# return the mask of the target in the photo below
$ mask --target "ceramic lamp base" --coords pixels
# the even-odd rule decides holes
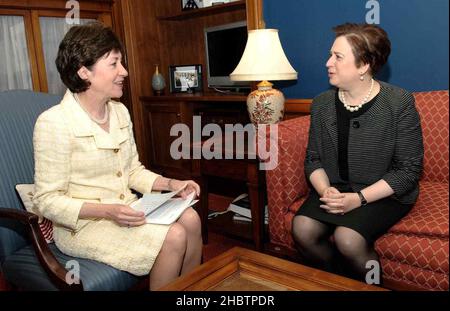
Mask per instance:
[[[284,106],[285,98],[281,91],[272,88],[273,84],[267,81],[264,81],[258,84],[258,89],[250,93],[247,99],[247,108],[251,122],[254,124],[272,124],[277,123],[283,120],[284,112]]]

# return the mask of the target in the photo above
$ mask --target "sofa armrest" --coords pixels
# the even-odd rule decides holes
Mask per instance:
[[[266,171],[269,218],[269,224],[282,220],[288,212],[289,207],[298,199],[307,195],[309,190],[304,171],[304,162],[308,137],[310,119],[309,115],[280,122],[278,125],[278,145],[273,147],[277,148],[274,152],[278,152],[278,164],[274,169]]]
[[[67,285],[65,278],[68,271],[59,263],[51,251],[40,229],[38,221],[38,216],[29,212],[10,208],[0,208],[0,218],[12,219],[20,222],[26,226],[31,238],[34,249],[40,263],[51,279],[59,289],[64,290],[77,291],[84,290],[80,279],[80,284]]]

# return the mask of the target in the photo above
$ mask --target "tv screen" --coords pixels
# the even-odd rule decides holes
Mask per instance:
[[[208,86],[217,88],[226,87],[238,88],[239,87],[250,87],[250,82],[231,81],[229,77],[230,73],[236,68],[241,58],[245,48],[247,40],[247,30],[246,21],[205,28],[205,40],[207,64],[207,78]]]

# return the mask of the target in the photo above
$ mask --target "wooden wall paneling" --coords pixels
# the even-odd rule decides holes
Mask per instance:
[[[156,14],[164,5],[166,1],[156,0],[152,1],[144,0],[121,0],[128,3],[128,13],[126,17],[124,13],[124,27],[126,30],[127,36],[130,41],[127,45],[133,45],[133,56],[136,66],[134,73],[140,79],[137,81],[138,91],[137,95],[144,94],[150,94],[152,90],[151,87],[151,78],[155,70],[155,64],[159,63],[160,46],[158,32],[158,24],[156,21]]]
[[[312,103],[312,99],[287,99],[285,103],[285,114],[284,119],[289,119],[310,114],[310,108]]]
[[[127,80],[131,93],[131,98],[132,108],[129,113],[133,116],[134,130],[136,143],[141,159],[146,166],[145,159],[148,157],[143,157],[144,148],[142,148],[142,136],[141,132],[142,116],[142,112],[139,105],[135,104],[139,102],[138,91],[139,80],[136,75],[137,65],[136,56],[137,50],[134,44],[135,28],[134,23],[134,18],[132,18],[132,13],[130,6],[129,0],[121,0],[119,5],[122,13],[123,19],[124,39],[124,43],[127,49],[127,67],[129,75]]]
[[[97,18],[97,20],[106,25],[112,28],[113,28],[113,23],[111,13],[100,13]]]
[[[112,27],[117,35],[121,41],[124,49],[122,57],[123,57],[122,62],[126,69],[129,69],[128,62],[129,64],[127,48],[125,40],[125,34],[123,13],[121,3],[119,3],[123,0],[117,0],[113,2],[111,16],[112,22]],[[123,91],[123,95],[120,100],[128,109],[130,113],[132,119],[134,119],[134,116],[132,108],[131,90],[129,80],[125,79],[124,87]]]
[[[246,11],[248,28],[249,30],[258,29],[264,29],[265,27],[265,23],[263,19],[263,0],[246,0]]]
[[[174,46],[175,42],[169,41],[171,37],[168,35],[170,26],[167,22],[162,21],[156,23],[157,30],[158,34],[158,48],[159,52],[157,58],[154,59],[158,61],[160,74],[161,73],[164,78],[166,83],[165,94],[170,94],[170,79],[168,69],[168,67],[171,63],[169,54],[170,54]]]
[[[202,76],[205,93],[210,92],[207,87],[207,79],[205,74],[206,70],[206,59],[204,35],[204,28],[230,23],[238,21],[246,20],[245,11],[239,10],[230,12],[218,13],[208,16],[197,17],[184,20],[166,21],[162,19],[159,24],[161,39],[161,62],[164,68],[166,81],[169,82],[168,71],[168,65],[202,64],[204,74]]]
[[[128,70],[129,74],[128,80],[130,91],[132,107],[131,112],[133,116],[134,127],[136,142],[142,163],[148,167],[149,165],[149,156],[144,145],[145,141],[144,132],[144,121],[142,105],[139,100],[139,95],[145,93],[149,94],[151,89],[151,76],[154,71],[154,64],[159,58],[159,49],[157,45],[158,39],[156,21],[156,13],[159,6],[164,1],[132,0],[120,0],[120,6],[123,18],[124,42],[127,49]]]

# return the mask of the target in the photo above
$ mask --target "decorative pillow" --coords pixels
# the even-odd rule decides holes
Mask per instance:
[[[26,210],[31,213],[37,214],[33,207],[34,206],[32,200],[34,193],[34,184],[17,184],[15,187],[18,194]],[[54,242],[53,237],[53,225],[51,221],[44,217],[38,214],[39,218],[39,225],[42,233],[47,243],[51,243]]]

